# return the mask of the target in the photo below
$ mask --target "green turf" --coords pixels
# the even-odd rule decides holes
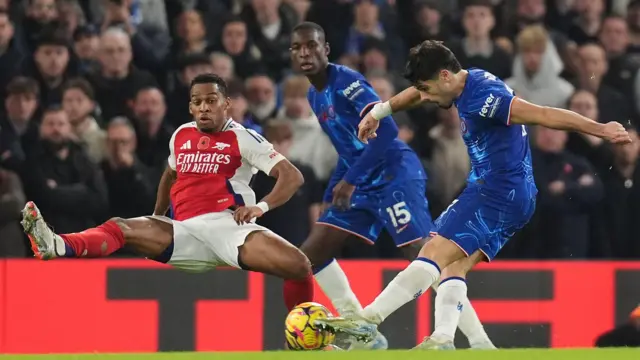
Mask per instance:
[[[169,359],[184,360],[303,360],[325,359],[348,360],[471,360],[619,360],[640,360],[640,349],[630,349],[594,349],[562,350],[542,350],[534,349],[485,351],[471,351],[467,350],[453,351],[427,351],[382,351],[360,352],[291,352],[283,351],[279,352],[229,353],[168,353],[146,354],[93,354],[71,355],[0,355],[0,359],[32,360],[94,360],[98,359],[119,360],[165,360]]]

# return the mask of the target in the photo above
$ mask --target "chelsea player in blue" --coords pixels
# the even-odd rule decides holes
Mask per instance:
[[[570,111],[531,104],[515,96],[512,90],[492,74],[480,69],[463,70],[453,53],[440,42],[428,40],[410,50],[405,76],[413,85],[385,103],[376,105],[359,125],[359,137],[364,141],[376,138],[375,132],[384,117],[424,102],[435,103],[445,108],[456,105],[462,123],[461,130],[471,160],[472,166],[466,189],[441,215],[435,222],[438,234],[426,243],[415,260],[390,283],[376,299],[359,314],[346,318],[336,318],[317,322],[321,326],[334,331],[341,331],[365,340],[375,335],[377,326],[395,310],[423,293],[434,283],[441,279],[440,289],[450,283],[450,291],[436,303],[435,330],[416,348],[425,349],[453,349],[453,339],[462,303],[467,291],[465,277],[468,271],[479,262],[492,260],[513,234],[528,222],[534,211],[537,191],[533,177],[527,125],[537,125],[556,129],[576,131],[602,138],[615,144],[631,142],[630,137],[622,125],[616,122],[601,124]]]
[[[425,194],[426,174],[415,152],[397,138],[398,130],[393,119],[389,115],[381,118],[378,137],[367,145],[358,139],[358,123],[380,100],[362,75],[346,67],[328,62],[329,47],[323,29],[315,23],[304,22],[294,28],[291,45],[291,61],[296,70],[306,75],[312,85],[308,93],[308,100],[324,131],[329,136],[339,155],[339,161],[324,196],[324,202],[331,204],[320,218],[301,248],[312,264],[316,280],[342,316],[359,312],[363,309],[352,291],[345,275],[333,257],[341,250],[350,233],[370,243],[374,243],[385,228],[409,260],[415,259],[433,227]],[[494,348],[467,298],[461,300],[465,308],[460,326],[474,348]],[[368,344],[369,348],[383,349],[387,347],[386,340],[378,333],[375,341]],[[351,348],[361,348],[363,344],[353,342]]]

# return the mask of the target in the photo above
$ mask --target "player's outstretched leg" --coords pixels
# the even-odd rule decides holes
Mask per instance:
[[[173,238],[173,229],[172,224],[144,217],[131,219],[114,218],[97,227],[88,229],[79,233],[61,234],[55,234],[46,223],[34,202],[28,202],[23,210],[23,216],[22,225],[30,240],[35,256],[40,259],[47,260],[59,257],[103,257],[111,254],[124,246],[125,244],[141,255],[149,257],[155,257],[161,255],[171,243]]]
[[[477,314],[464,290],[465,295],[458,300],[462,306],[462,310],[460,313],[458,327],[468,339],[471,347],[475,349],[496,349],[486,333],[482,324],[479,319]],[[466,278],[468,258],[459,260],[445,268],[441,275],[442,282],[436,282],[432,285],[432,289],[437,292],[436,301],[436,314],[442,307],[443,300],[449,298],[451,292],[456,293],[461,286],[455,281],[452,283],[446,284],[458,277],[464,281]],[[416,241],[401,247],[402,251],[406,259],[412,260],[418,257],[419,251],[426,241]],[[456,306],[449,310],[455,312],[459,312]],[[440,287],[444,282],[444,287]]]
[[[317,325],[330,331],[337,332],[343,332],[365,341],[371,341],[377,335],[377,326],[392,313],[406,303],[418,297],[440,278],[441,269],[466,256],[465,252],[453,242],[437,234],[433,239],[426,243],[421,250],[418,257],[404,270],[397,275],[374,301],[362,311],[359,316],[351,318],[338,318],[317,320]]]
[[[467,296],[466,275],[477,263],[485,258],[482,252],[478,251],[469,257],[461,259],[446,267],[442,272],[435,303],[435,329],[433,334],[422,341],[415,349],[425,349],[446,350],[455,349],[453,342],[456,328],[460,326],[473,348],[491,349],[495,348],[489,339],[471,305]],[[465,314],[467,324],[463,324],[463,314]]]
[[[276,234],[270,231],[254,231],[247,236],[243,245],[238,248],[240,265],[245,269],[276,276],[288,280],[299,280],[310,279],[312,275],[310,263],[308,259],[299,249]]]

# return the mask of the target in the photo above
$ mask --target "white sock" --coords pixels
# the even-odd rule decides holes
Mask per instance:
[[[359,313],[362,309],[362,307],[356,296],[351,289],[346,275],[334,258],[331,263],[314,275],[316,281],[333,304],[334,308],[338,311],[339,315],[344,315],[344,313]]]
[[[450,278],[439,285],[435,302],[435,329],[431,337],[442,340],[453,340],[457,329],[461,314],[464,308],[463,300],[467,298],[467,285],[463,278]]]
[[[480,344],[484,345],[492,343],[485,331],[483,326],[478,317],[476,312],[467,296],[461,301],[463,308],[459,320],[458,327],[467,338],[472,348]],[[436,283],[432,287],[437,293],[439,284]]]
[[[374,301],[363,310],[363,316],[377,324],[379,324],[391,314],[405,304],[421,295],[435,282],[440,278],[440,271],[438,267],[429,260],[422,258],[418,258],[412,262],[408,267],[397,275]]]

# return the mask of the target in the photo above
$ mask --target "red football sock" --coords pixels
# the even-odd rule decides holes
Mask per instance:
[[[80,233],[60,234],[65,242],[67,250],[67,256],[84,257],[103,257],[111,254],[124,246],[125,240],[123,232],[117,224],[113,221],[108,221],[97,227],[88,229]],[[74,254],[69,254],[71,249]]]
[[[305,279],[299,280],[285,280],[283,290],[285,305],[289,311],[299,304],[306,302],[312,302],[314,299],[314,282],[313,275],[309,274]]]

